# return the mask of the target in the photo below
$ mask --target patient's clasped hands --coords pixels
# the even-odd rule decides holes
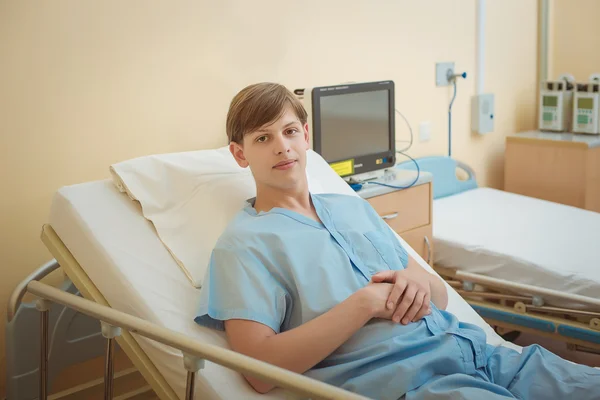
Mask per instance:
[[[372,296],[372,300],[377,303],[375,317],[389,319],[397,323],[407,324],[418,320],[431,313],[430,307],[431,291],[429,280],[423,274],[427,272],[410,268],[398,271],[391,270],[380,272],[372,276],[371,281],[365,288]]]

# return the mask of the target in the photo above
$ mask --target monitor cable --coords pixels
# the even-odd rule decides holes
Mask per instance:
[[[412,182],[407,186],[398,186],[376,181],[369,181],[363,183],[365,184],[373,184],[396,189],[404,189],[412,187],[416,184],[420,177],[420,169],[418,164],[414,158],[413,158],[404,152],[408,151],[412,147],[413,141],[413,132],[412,128],[410,124],[404,115],[397,109],[395,109],[396,113],[402,117],[406,124],[409,130],[410,136],[409,145],[405,148],[400,150],[396,150],[396,153],[404,156],[412,160],[416,167],[417,175],[413,182]]]

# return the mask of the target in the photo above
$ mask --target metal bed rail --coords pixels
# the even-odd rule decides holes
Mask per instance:
[[[15,316],[23,298],[23,297],[27,291],[27,284],[32,281],[38,281],[42,279],[59,268],[60,266],[58,262],[54,259],[47,262],[41,266],[20,282],[11,293],[7,306],[7,321],[10,322]]]
[[[576,303],[600,311],[600,298],[594,298],[576,294],[572,294],[536,286],[514,282],[473,273],[465,272],[461,271],[457,268],[445,267],[434,265],[434,269],[447,281],[449,285],[455,288],[460,287],[466,291],[473,291],[475,284],[494,289],[502,289],[510,291],[516,294],[526,293],[530,297],[535,299],[536,306],[541,306],[544,302],[543,298],[560,300],[572,303]]]
[[[569,348],[595,353],[600,352],[600,299],[553,290],[460,271],[453,268],[434,266],[435,270],[490,324],[501,328],[531,332],[560,339],[566,342]]]
[[[297,394],[314,399],[332,399],[365,400],[365,397],[319,381],[217,346],[203,343],[175,331],[151,323],[142,319],[65,292],[33,279],[26,286],[26,290],[37,297],[36,307],[40,312],[41,335],[39,400],[47,400],[48,344],[48,312],[52,301],[101,321],[103,336],[107,339],[106,352],[106,365],[104,374],[105,390],[104,399],[113,399],[113,360],[114,340],[121,334],[121,328],[180,350],[184,356],[184,366],[187,371],[186,400],[192,400],[194,396],[194,387],[196,375],[204,367],[205,359],[238,372],[251,375]]]
[[[550,289],[543,288],[531,285],[518,283],[461,271],[456,271],[454,277],[465,282],[477,283],[486,286],[510,290],[514,292],[528,293],[538,298],[542,298],[546,297],[569,302],[575,302],[583,305],[600,309],[600,299],[574,294],[565,293]]]

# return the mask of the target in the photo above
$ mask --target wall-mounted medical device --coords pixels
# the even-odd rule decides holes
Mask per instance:
[[[572,131],[575,133],[596,134],[600,134],[599,123],[598,123],[600,92],[600,82],[590,82],[586,83],[576,83],[573,102],[573,114]]]
[[[564,132],[570,130],[571,126],[572,116],[573,99],[574,79],[569,76],[562,76],[559,80],[543,82],[540,95],[539,129],[543,131],[549,131]]]

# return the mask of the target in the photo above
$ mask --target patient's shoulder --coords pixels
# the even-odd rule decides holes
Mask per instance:
[[[265,243],[272,243],[273,239],[279,236],[286,231],[286,226],[291,223],[287,218],[283,217],[279,214],[267,214],[261,217],[248,213],[247,210],[241,210],[232,219],[221,234],[216,244],[216,248],[226,248],[230,250],[246,252],[251,248],[255,248],[261,250]]]
[[[251,218],[247,213],[242,210],[235,215],[233,219],[229,222],[217,241],[217,245],[228,247],[235,246],[240,243],[242,243],[254,232],[258,229],[260,224],[257,224],[256,218]]]

